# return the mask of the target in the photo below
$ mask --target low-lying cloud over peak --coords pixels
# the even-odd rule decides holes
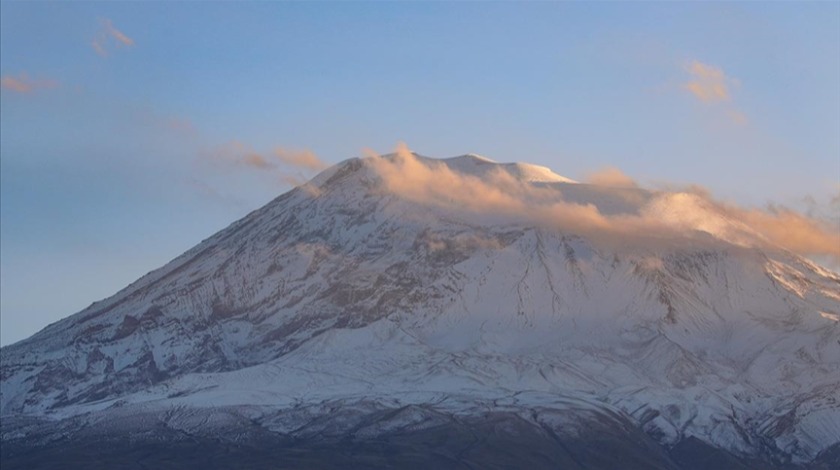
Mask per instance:
[[[630,177],[617,168],[616,167],[608,166],[586,175],[585,182],[597,185],[615,187],[638,187],[638,184]]]
[[[384,189],[412,201],[481,217],[502,218],[511,222],[523,222],[586,237],[595,242],[613,247],[654,248],[689,245],[699,247],[709,243],[724,243],[735,246],[788,250],[806,256],[829,257],[840,262],[840,231],[827,222],[786,208],[770,207],[766,209],[746,208],[715,200],[707,191],[695,186],[684,190],[657,191],[639,188],[637,183],[614,167],[590,174],[588,186],[571,183],[536,184],[517,178],[499,167],[478,177],[467,172],[456,171],[443,161],[417,157],[402,143],[393,155],[383,157],[370,153],[366,160],[382,180]],[[617,199],[627,204],[619,212],[608,207]]]

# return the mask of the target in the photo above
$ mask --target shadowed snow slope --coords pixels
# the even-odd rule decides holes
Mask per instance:
[[[697,195],[580,184],[535,165],[495,163],[472,154],[443,160],[393,155],[344,161],[242,219],[112,296],[51,325],[27,340],[2,348],[3,443],[42,445],[109,421],[123,433],[145,433],[158,423],[193,434],[226,435],[246,422],[272,434],[304,438],[327,435],[366,437],[411,432],[498,413],[519,419],[562,440],[584,435],[594,422],[616,422],[665,449],[685,449],[699,442],[742,459],[805,464],[836,450],[840,435],[840,276],[771,244]]]

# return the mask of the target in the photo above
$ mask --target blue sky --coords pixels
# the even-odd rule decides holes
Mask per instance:
[[[573,179],[604,166],[615,166],[647,185],[698,183],[722,199],[753,206],[775,203],[832,215],[831,199],[840,193],[840,3],[628,3],[398,2],[391,3],[3,2],[0,6],[0,73],[3,77],[0,116],[0,344],[13,342],[110,294],[291,187],[288,176],[301,180],[314,174],[308,167],[265,168],[244,157],[271,154],[280,146],[291,156],[308,150],[328,164],[361,154],[363,147],[386,153],[402,140],[421,154],[444,157],[473,152],[501,161],[525,161],[545,165]]]

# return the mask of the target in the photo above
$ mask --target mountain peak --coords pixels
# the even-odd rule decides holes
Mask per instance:
[[[497,163],[472,154],[440,160],[400,151],[393,155],[348,159],[324,171],[304,187],[282,195],[112,297],[58,322],[28,339],[2,349],[0,414],[28,419],[67,417],[59,426],[47,420],[41,439],[98,428],[96,422],[132,423],[145,433],[144,423],[212,422],[193,418],[225,408],[240,422],[265,423],[265,431],[295,437],[308,426],[340,424],[351,407],[365,423],[370,416],[401,416],[415,405],[437,416],[465,416],[503,408],[546,431],[568,432],[570,419],[590,420],[591,410],[618,417],[670,449],[691,437],[751,457],[774,456],[806,463],[836,445],[840,429],[840,408],[835,399],[840,367],[838,278],[792,255],[757,244],[735,218],[696,195],[574,183],[544,167],[522,163]],[[30,436],[28,428],[4,428],[4,436]],[[590,410],[570,415],[569,403]]]
[[[468,153],[463,155],[442,159],[446,161],[471,160],[477,162],[496,163],[496,161],[478,154],[474,153]]]

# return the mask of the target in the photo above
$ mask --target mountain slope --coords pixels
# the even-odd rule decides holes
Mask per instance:
[[[241,420],[258,421],[262,430],[303,438],[325,435],[381,436],[442,425],[440,419],[473,419],[487,412],[505,413],[561,436],[573,436],[606,415],[669,449],[696,441],[739,457],[798,463],[814,462],[840,441],[840,276],[789,253],[769,246],[747,226],[720,213],[695,195],[578,184],[545,168],[526,164],[500,164],[472,155],[443,160],[399,155],[345,161],[264,206],[113,296],[48,327],[27,340],[2,348],[1,413],[18,424],[3,430],[3,441],[51,437],[40,420],[65,422],[65,436],[118,416],[131,433],[149,426],[140,416],[153,416],[172,428],[201,433],[238,427]],[[571,225],[564,216],[569,206],[581,215],[596,211],[630,227],[638,213],[663,221],[663,231],[616,236],[613,229]],[[422,188],[389,176],[396,167],[402,176],[432,172]],[[370,417],[390,410],[424,410],[384,419]],[[211,424],[222,408],[235,418]]]

